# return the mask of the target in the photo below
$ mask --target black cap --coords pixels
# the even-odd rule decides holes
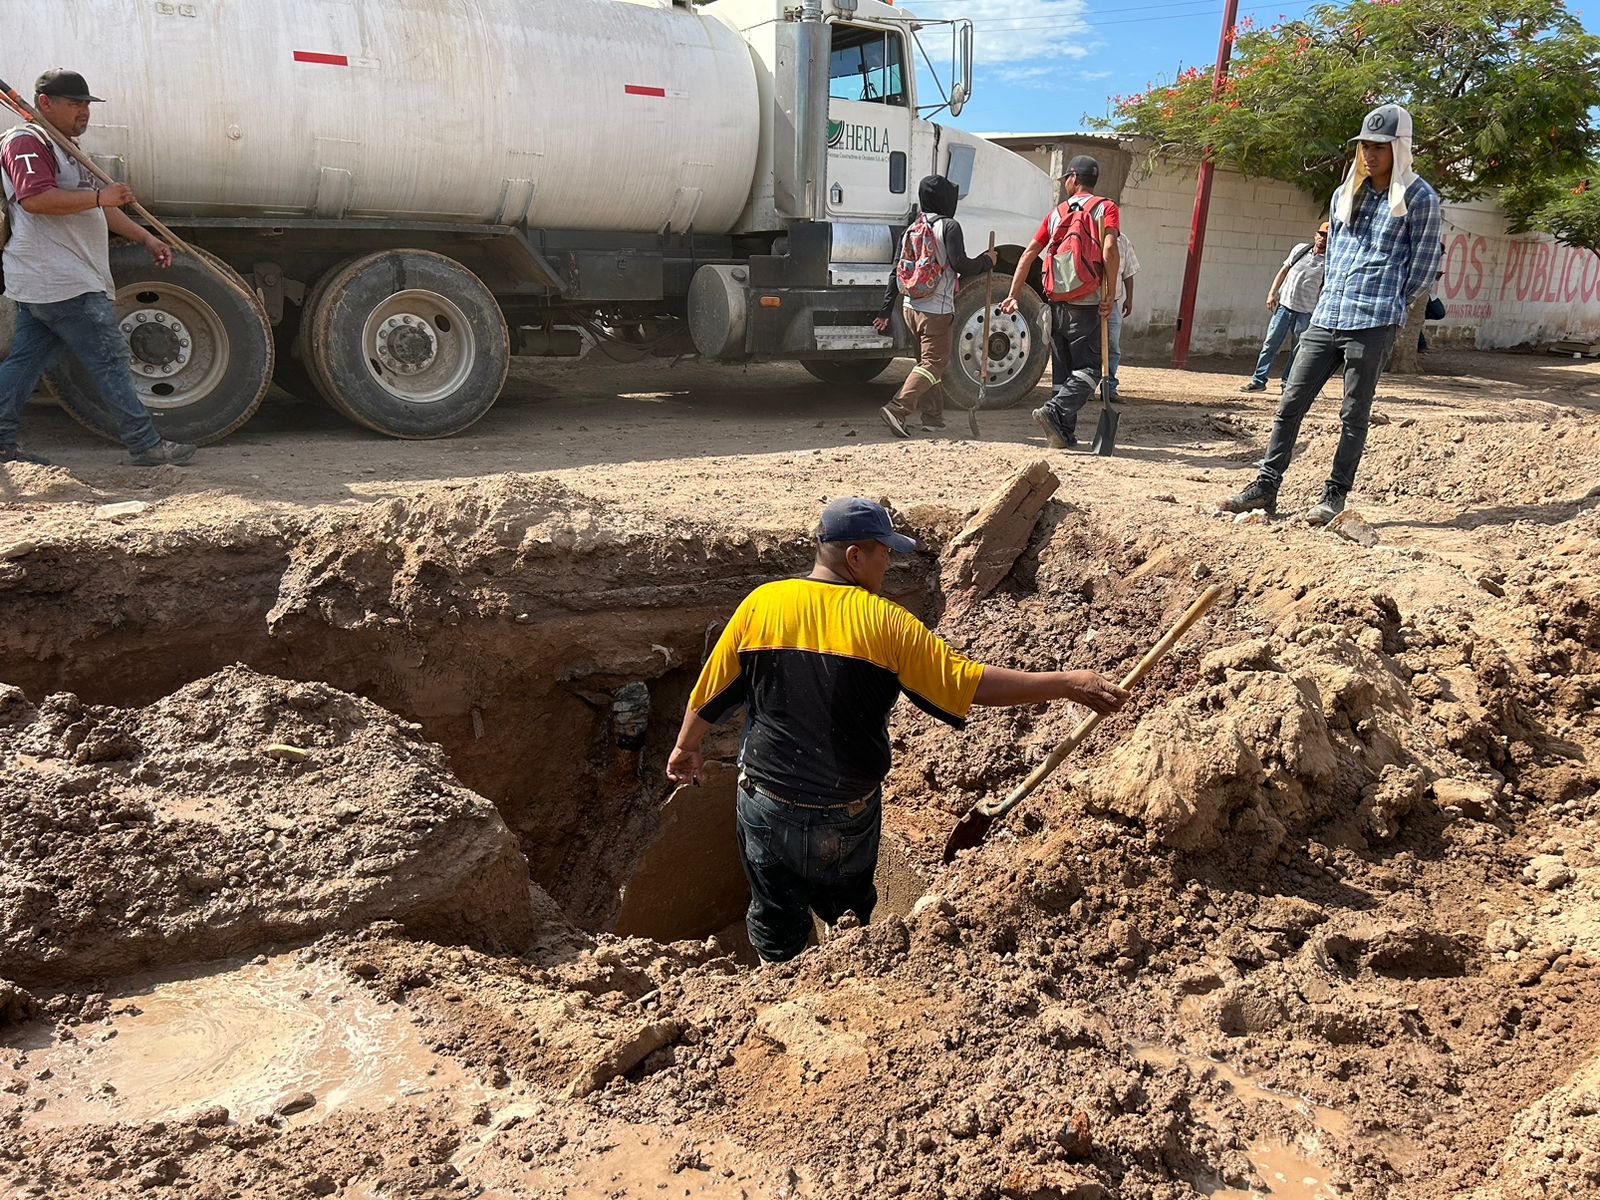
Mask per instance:
[[[35,82],[34,92],[36,96],[40,95],[81,101],[104,102],[101,98],[90,94],[87,82],[81,74],[62,68],[53,68],[41,74]]]
[[[909,552],[916,549],[917,544],[914,539],[894,532],[891,518],[883,506],[865,498],[851,497],[830,502],[823,510],[818,536],[818,542],[860,541],[875,540],[895,551]]]
[[[1098,180],[1099,167],[1097,160],[1091,156],[1085,155],[1079,155],[1073,157],[1068,163],[1062,177],[1069,175],[1076,175],[1082,180],[1092,183]]]

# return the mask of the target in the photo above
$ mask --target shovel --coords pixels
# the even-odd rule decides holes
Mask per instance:
[[[988,375],[990,324],[993,304],[992,297],[994,272],[993,253],[995,249],[996,235],[992,230],[989,236],[990,267],[986,275],[986,287],[980,351],[979,355],[980,383],[977,399],[973,407],[967,413],[970,431],[974,440],[981,437],[976,415],[977,411],[985,406]]]
[[[1102,359],[1101,363],[1100,382],[1101,408],[1098,422],[1091,446],[1092,452],[1102,456],[1112,456],[1115,451],[1116,436],[1120,414],[1113,406],[1111,400],[1111,382],[1109,376],[1109,334],[1108,315],[1103,312],[1100,316]]]
[[[951,863],[958,852],[978,846],[998,821],[1035,790],[1104,720],[1101,714],[1091,714],[1077,726],[1021,784],[999,801],[981,800],[957,824],[947,839],[943,856],[945,863]],[[1120,682],[1124,689],[1133,689],[1209,609],[1222,594],[1221,586],[1213,585],[1205,590],[1162,638]]]

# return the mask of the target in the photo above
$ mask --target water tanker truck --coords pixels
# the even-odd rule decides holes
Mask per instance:
[[[159,271],[139,247],[114,245],[115,302],[139,391],[166,438],[214,442],[246,422],[274,381],[390,436],[425,439],[457,433],[485,414],[500,393],[511,356],[639,358],[693,353],[722,363],[793,360],[831,384],[870,381],[911,345],[897,317],[886,337],[872,327],[922,175],[941,172],[959,183],[969,246],[996,232],[1003,270],[1014,265],[1052,195],[1049,178],[1019,157],[931,118],[959,110],[972,90],[972,25],[931,19],[872,0],[388,0],[0,0],[0,28],[23,32],[0,49],[0,75],[17,84],[54,65],[81,71],[103,97],[82,146],[181,236],[239,275],[246,288],[228,287],[192,259]],[[994,315],[988,342],[991,404],[1015,404],[1036,385],[1049,354],[1044,304],[1030,289],[1016,317]],[[949,389],[975,397],[982,340],[982,288],[961,292]],[[109,437],[114,423],[79,366],[65,358],[50,379],[64,407]],[[938,56],[940,73],[916,70]]]

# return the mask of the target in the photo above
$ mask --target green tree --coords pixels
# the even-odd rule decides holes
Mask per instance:
[[[1448,200],[1466,200],[1505,189],[1509,195],[1537,193],[1526,227],[1594,241],[1595,202],[1587,191],[1575,194],[1552,183],[1583,176],[1600,157],[1600,134],[1590,114],[1600,102],[1600,38],[1586,31],[1561,0],[1354,0],[1313,6],[1304,17],[1261,28],[1239,23],[1230,74],[1213,99],[1212,68],[1190,68],[1134,96],[1114,97],[1112,116],[1098,124],[1151,140],[1154,156],[1208,157],[1247,175],[1287,180],[1324,203],[1345,174],[1351,152],[1348,140],[1366,112],[1382,103],[1401,102],[1413,115],[1415,169]],[[1396,370],[1410,366],[1415,338],[1402,335],[1394,362]]]
[[[1587,32],[1560,0],[1356,0],[1315,6],[1304,17],[1257,29],[1241,21],[1229,77],[1213,101],[1210,68],[1192,68],[1135,96],[1115,98],[1112,124],[1120,132],[1150,138],[1161,151],[1196,156],[1207,152],[1218,162],[1247,174],[1286,180],[1323,200],[1342,177],[1349,158],[1348,139],[1366,112],[1382,102],[1402,102],[1414,117],[1417,170],[1449,200],[1468,200],[1504,186],[1576,172],[1600,156],[1600,136],[1589,111],[1600,103],[1600,37]]]
[[[1600,166],[1588,172],[1554,180],[1547,179],[1508,188],[1502,195],[1502,204],[1512,216],[1511,232],[1531,231],[1548,233],[1560,241],[1600,256]]]

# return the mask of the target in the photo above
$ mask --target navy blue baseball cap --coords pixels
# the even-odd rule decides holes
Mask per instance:
[[[828,542],[876,540],[894,551],[909,552],[918,548],[915,540],[894,531],[890,515],[882,505],[861,497],[851,497],[833,501],[824,508],[819,526],[818,541],[824,543]]]

